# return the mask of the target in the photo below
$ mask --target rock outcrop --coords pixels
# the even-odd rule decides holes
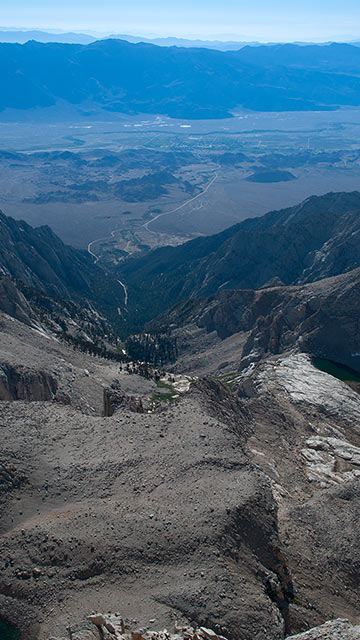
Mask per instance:
[[[127,410],[136,413],[144,413],[145,411],[142,399],[124,392],[116,385],[105,388],[104,391],[104,412],[103,410],[104,417],[110,417],[117,411],[120,409]]]
[[[360,371],[360,334],[358,328],[358,302],[360,298],[360,268],[345,274],[301,286],[277,287],[258,290],[244,290],[224,291],[203,300],[190,301],[173,309],[170,313],[159,320],[161,324],[170,326],[177,340],[180,356],[186,352],[199,351],[199,337],[194,328],[205,330],[208,335],[215,331],[222,341],[237,333],[239,346],[238,353],[238,365],[241,369],[270,355],[279,354],[294,349],[337,362]],[[221,355],[222,349],[219,343],[218,350]]]
[[[28,325],[32,325],[36,319],[36,317],[31,307],[23,294],[19,290],[11,279],[7,276],[0,273],[0,310],[10,316]]]
[[[70,624],[68,630],[71,640],[176,640],[226,640],[226,638],[216,633],[211,629],[204,627],[194,627],[175,624],[174,631],[170,632],[166,629],[159,631],[143,630],[127,630],[126,623],[119,613],[106,613],[108,614],[97,613],[88,616],[88,621],[96,628],[84,629],[73,631]],[[52,637],[48,640],[66,640],[63,638],[56,638]]]
[[[326,622],[326,623],[303,633],[293,636],[288,636],[287,640],[360,640],[360,625],[354,626],[347,620],[339,618],[335,620]]]
[[[123,620],[119,614],[109,614],[93,614],[87,618],[95,627],[96,631],[92,629],[76,631],[72,631],[70,626],[69,631],[71,640],[227,640],[224,637],[205,627],[194,628],[190,626],[175,626],[174,631],[170,632],[165,629],[161,631],[149,631],[139,630],[127,631]],[[354,626],[346,619],[338,618],[299,634],[286,637],[286,640],[360,640],[360,625]],[[68,639],[52,637],[48,640],[66,640]]]
[[[38,371],[37,370],[19,366],[13,366],[8,363],[2,363],[0,366],[0,401],[12,401],[16,400],[37,401],[48,401],[54,399],[58,386],[56,379],[47,372],[42,370]]]

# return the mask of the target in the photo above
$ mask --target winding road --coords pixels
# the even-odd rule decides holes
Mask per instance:
[[[127,307],[128,301],[128,290],[126,284],[122,282],[122,281],[118,279],[118,282],[122,287],[124,291],[124,301],[125,307]]]
[[[98,238],[94,240],[89,243],[87,249],[88,253],[94,257],[95,259],[95,265],[98,260],[99,260],[101,256],[96,254],[92,251],[91,246],[98,242],[107,240],[113,238],[116,231],[116,229],[110,232],[112,233],[108,236],[100,238]]]
[[[207,185],[200,193],[186,201],[182,203],[182,204],[167,212],[159,214],[147,222],[142,225],[148,231],[152,233],[157,233],[149,229],[149,224],[151,224],[161,217],[169,215],[178,211],[187,205],[196,200],[207,192],[212,185],[218,177],[218,173],[216,171],[215,174]]]
[[[151,224],[161,217],[169,215],[178,211],[183,208],[187,205],[196,200],[206,193],[218,177],[218,173],[216,171],[215,174],[206,186],[200,193],[179,205],[173,209],[167,212],[159,214],[147,222],[142,225],[148,232],[153,233],[157,233],[149,229],[149,225]],[[95,265],[102,256],[94,253],[92,249],[93,245],[99,242],[114,238],[114,236],[117,230],[114,229],[109,236],[98,238],[90,242],[87,247],[87,250],[90,255],[95,258]],[[128,303],[128,290],[126,284],[119,280],[117,281],[123,289],[124,293],[124,303],[126,307]]]
[[[91,248],[95,243],[109,239],[114,238],[114,235],[116,231],[116,229],[112,231],[111,231],[110,235],[102,238],[98,238],[92,241],[88,244],[87,250],[89,254],[95,258],[95,264],[98,262],[101,256],[94,253]],[[126,284],[122,282],[122,281],[118,279],[118,283],[120,284],[123,289],[124,293],[124,301],[125,307],[127,307],[128,299],[128,290]]]

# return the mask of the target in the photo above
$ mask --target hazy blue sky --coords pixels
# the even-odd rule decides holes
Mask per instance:
[[[148,35],[220,36],[224,39],[231,37],[272,41],[277,40],[344,38],[360,37],[360,0],[165,0],[73,0],[0,0],[0,18],[1,26],[15,27],[89,30]]]

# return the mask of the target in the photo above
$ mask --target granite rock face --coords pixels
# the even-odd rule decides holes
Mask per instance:
[[[294,636],[289,636],[286,640],[360,640],[360,625],[354,627],[348,620],[340,618],[335,620],[327,622],[324,624],[308,631]]]
[[[0,401],[12,401],[16,400],[37,401],[48,401],[54,399],[58,386],[56,379],[46,371],[37,370],[19,366],[13,366],[8,363],[2,363],[0,366]]]
[[[36,317],[24,295],[20,292],[12,280],[8,276],[4,275],[0,273],[0,310],[9,316],[17,319],[26,324],[31,326],[36,321]]]
[[[145,411],[142,399],[132,395],[127,394],[119,388],[110,386],[104,390],[104,417],[110,417],[117,411],[121,410],[125,411],[126,410],[137,413],[144,413]]]
[[[203,300],[191,301],[174,309],[158,322],[172,326],[173,335],[177,337],[180,355],[186,351],[195,351],[199,349],[199,337],[194,327],[209,334],[216,332],[221,342],[232,336],[238,335],[238,366],[243,368],[270,355],[281,354],[293,349],[338,362],[360,371],[360,334],[358,330],[358,302],[360,298],[360,269],[356,269],[348,273],[309,284],[298,286],[268,288],[259,290],[244,290],[224,291]],[[193,333],[195,337],[192,341],[187,337]],[[221,355],[222,349],[219,345],[218,350]]]

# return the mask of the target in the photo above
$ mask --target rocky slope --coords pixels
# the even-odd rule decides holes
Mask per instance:
[[[318,197],[312,197],[295,207],[269,213],[259,218],[247,220],[215,235],[196,239],[177,247],[165,247],[138,258],[131,258],[122,264],[120,276],[129,287],[129,313],[134,323],[150,319],[179,302],[187,299],[211,295],[223,289],[256,289],[265,285],[275,277],[287,285],[309,282],[340,274],[360,266],[359,238],[360,220],[360,192],[347,193],[332,193]]]
[[[210,628],[235,640],[276,640],[342,614],[355,622],[359,605],[359,544],[357,523],[360,513],[358,485],[360,396],[341,382],[314,368],[306,355],[273,357],[258,364],[229,387],[213,378],[199,379],[173,402],[146,413],[134,412],[132,406],[120,402],[110,417],[102,417],[103,390],[116,377],[121,390],[148,399],[155,383],[120,371],[117,365],[76,352],[23,324],[2,315],[1,359],[27,359],[56,378],[61,395],[56,402],[1,401],[1,529],[0,552],[5,564],[0,579],[0,616],[18,625],[26,639],[46,640],[53,636],[66,637],[68,626],[86,632],[86,616],[94,611],[119,611],[141,629],[170,627],[174,617]]]
[[[298,635],[290,637],[289,640],[358,640],[360,637],[360,626],[358,625],[354,627],[347,620],[341,619],[327,622],[325,624]]]
[[[280,354],[293,349],[307,352],[311,355],[329,359],[360,371],[360,355],[358,303],[360,295],[360,268],[345,274],[304,285],[272,287],[256,290],[223,291],[206,299],[194,300],[178,306],[149,326],[158,327],[171,326],[172,335],[176,338],[181,358],[177,367],[193,366],[195,371],[200,364],[190,359],[196,354],[208,357],[210,343],[218,353],[217,363],[209,364],[209,371],[214,371],[225,363],[230,356],[225,345],[230,344],[232,369],[242,368],[271,354]]]
[[[111,274],[106,273],[94,263],[93,259],[89,254],[66,245],[46,226],[34,228],[23,221],[17,221],[0,213],[0,275],[10,277],[17,287],[33,290],[40,296],[54,297],[61,300],[69,300],[91,306],[114,322],[119,319],[118,308],[124,308],[124,290]],[[7,302],[6,298],[10,293],[9,284],[2,284],[0,291],[0,302],[2,311],[9,312],[9,304],[21,306],[18,300]]]
[[[60,340],[49,321],[44,324],[38,294],[53,310],[71,304],[78,291],[92,293],[91,270],[78,274],[79,289],[72,289],[71,272],[89,264],[83,253],[65,247],[45,229],[35,230],[1,217],[3,276],[0,282],[0,400],[1,417],[0,486],[0,625],[15,623],[23,640],[48,640],[54,637],[93,640],[90,616],[98,611],[120,611],[147,640],[168,640],[148,633],[153,626],[171,628],[175,617],[183,625],[199,626],[231,640],[279,640],[343,615],[357,625],[359,612],[360,519],[360,394],[350,386],[313,366],[312,354],[355,366],[360,352],[358,324],[360,268],[349,270],[355,261],[359,193],[326,197],[312,202],[247,223],[238,236],[271,237],[293,238],[309,225],[303,239],[310,233],[316,219],[318,233],[313,244],[288,250],[299,258],[290,267],[298,284],[281,286],[279,273],[270,270],[274,279],[266,288],[226,291],[181,305],[163,320],[177,338],[182,356],[174,368],[191,371],[193,380],[168,376],[149,379],[101,357],[76,351]],[[219,236],[188,243],[208,262],[212,246],[213,257],[231,254],[231,231],[219,248]],[[115,619],[106,617],[105,624],[96,625],[106,638]],[[333,633],[353,633],[350,627],[337,621]],[[350,247],[344,261],[336,253],[338,245]],[[71,297],[62,302],[50,296],[48,286],[58,294]],[[321,281],[307,282],[315,274],[322,263]],[[347,273],[325,277],[340,268]],[[203,369],[213,375],[201,377]]]

